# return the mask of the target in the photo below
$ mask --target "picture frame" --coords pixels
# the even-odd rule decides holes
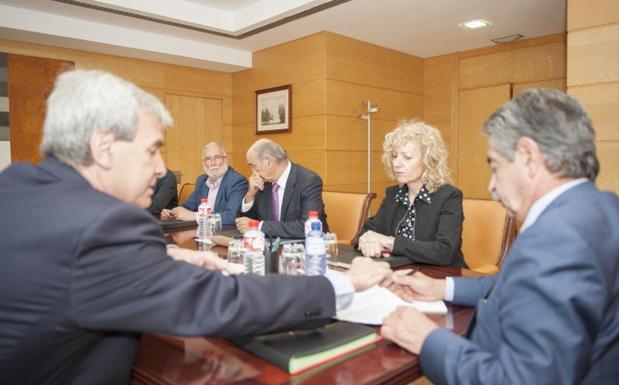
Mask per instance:
[[[255,134],[266,134],[286,132],[291,132],[292,126],[292,86],[289,84],[287,85],[260,90],[255,91],[256,99],[256,123]]]

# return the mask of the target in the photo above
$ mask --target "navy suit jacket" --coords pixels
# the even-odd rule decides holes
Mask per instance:
[[[41,166],[15,163],[0,174],[0,251],[0,384],[127,384],[140,332],[161,333],[188,336],[227,336],[248,335],[292,327],[303,323],[318,325],[328,321],[335,312],[334,290],[326,277],[246,276],[230,277],[183,262],[175,261],[168,257],[160,225],[147,211],[122,202],[95,189],[72,168],[53,159],[46,159]]]
[[[241,204],[248,188],[248,183],[245,177],[240,174],[230,166],[222,179],[213,207],[213,202],[209,202],[213,208],[213,212],[221,214],[222,224],[234,224],[236,216],[240,210]],[[183,205],[187,209],[195,212],[198,208],[201,198],[208,198],[209,188],[206,183],[208,175],[200,175],[196,181],[196,186],[194,191]]]
[[[518,236],[499,275],[480,279],[454,278],[455,292],[454,303],[464,305],[476,305],[476,316],[467,340],[443,329],[434,330],[423,344],[420,357],[423,372],[436,384],[616,384],[619,378],[619,202],[615,194],[598,191],[592,183],[588,182],[571,188],[558,197],[544,210],[535,223]]]
[[[280,221],[273,221],[270,214],[272,193],[272,183],[266,183],[263,191],[259,191],[255,196],[253,206],[249,211],[239,213],[243,216],[263,221],[261,229],[267,236],[278,236],[284,238],[305,238],[304,224],[308,217],[308,211],[318,211],[319,217],[323,224],[323,232],[329,232],[324,211],[324,204],[322,200],[322,180],[319,175],[310,170],[291,162],[291,169],[286,184],[280,215]]]
[[[166,174],[162,177],[157,179],[152,197],[152,203],[148,210],[153,214],[160,214],[163,209],[171,209],[178,206],[177,182],[174,174],[171,170],[167,169]]]

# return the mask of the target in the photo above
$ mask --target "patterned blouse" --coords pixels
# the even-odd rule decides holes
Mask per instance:
[[[407,211],[405,216],[399,223],[396,231],[396,235],[400,235],[410,240],[415,240],[415,204],[418,200],[431,205],[431,198],[428,191],[424,185],[422,186],[414,200],[413,204],[410,203],[408,192],[408,186],[404,185],[398,191],[395,197],[395,201],[407,207]]]

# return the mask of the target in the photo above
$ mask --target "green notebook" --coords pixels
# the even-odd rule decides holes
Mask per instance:
[[[344,322],[335,322],[314,330],[293,331],[252,337],[231,339],[231,342],[276,365],[290,373],[295,374],[367,346],[382,339],[376,333],[375,329],[364,325]]]

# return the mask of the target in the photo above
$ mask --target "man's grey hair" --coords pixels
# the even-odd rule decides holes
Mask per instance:
[[[255,151],[259,160],[263,161],[267,155],[272,156],[279,163],[286,161],[288,158],[287,153],[283,147],[277,143],[269,139],[262,138],[255,142],[249,149]]]
[[[57,78],[54,89],[48,98],[43,137],[40,150],[43,155],[54,157],[66,163],[85,166],[91,164],[93,160],[90,148],[90,141],[93,134],[98,131],[108,131],[114,134],[114,139],[130,141],[134,138],[140,113],[152,116],[164,127],[169,127],[173,124],[170,114],[157,98],[131,83],[109,73],[95,70],[75,70],[63,73]]]
[[[560,177],[578,178],[584,177],[594,181],[599,171],[599,163],[596,155],[595,134],[591,121],[585,110],[577,100],[562,92],[548,89],[532,89],[521,94],[498,109],[487,121],[483,131],[488,137],[495,150],[511,162],[514,158],[517,141],[522,137],[527,137],[535,141],[539,146],[544,156],[546,168]]]

